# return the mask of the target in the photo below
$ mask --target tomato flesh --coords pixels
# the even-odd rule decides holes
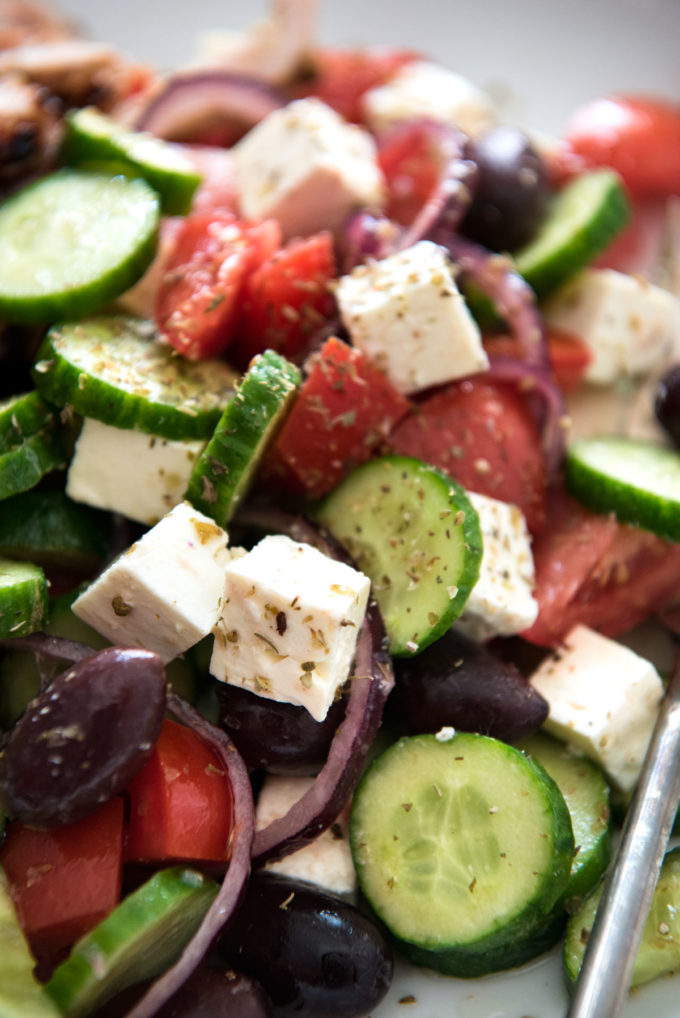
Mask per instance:
[[[385,47],[373,47],[361,50],[343,50],[323,47],[318,54],[318,73],[300,90],[301,94],[315,96],[337,111],[347,120],[358,123],[362,122],[362,98],[366,91],[385,83],[402,67],[417,58],[417,54],[410,50]]]
[[[431,135],[427,127],[417,123],[407,123],[394,129],[379,143],[378,162],[386,181],[388,196],[386,211],[388,217],[405,226],[411,223],[437,186],[440,175],[440,170],[432,152]]]

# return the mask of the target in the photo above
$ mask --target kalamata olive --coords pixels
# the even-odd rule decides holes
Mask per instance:
[[[156,1018],[272,1018],[272,1004],[261,986],[254,980],[247,976],[228,969],[220,969],[203,965],[193,975],[156,1014]]]
[[[304,707],[273,701],[231,684],[217,682],[216,687],[219,709],[219,724],[230,736],[249,768],[266,770],[272,773],[286,775],[307,775],[317,773],[325,763],[331,741],[344,716],[347,698],[342,698],[333,704],[323,722],[316,721]]]
[[[658,421],[676,446],[680,447],[680,363],[670,368],[657,383],[654,395],[654,409]]]
[[[495,251],[512,251],[530,239],[540,224],[546,212],[551,193],[546,166],[524,132],[512,126],[502,125],[490,130],[478,139],[470,143],[468,154],[479,167],[478,183],[472,202],[460,228],[463,233]]]
[[[396,685],[389,702],[390,708],[412,733],[435,732],[445,726],[485,734],[508,741],[514,741],[534,733],[548,716],[548,703],[522,676],[512,664],[499,660],[484,646],[450,629],[440,640],[415,657],[395,661]]]
[[[232,925],[219,942],[219,949],[230,963],[259,981],[271,999],[275,1018],[294,1015],[300,1018],[358,1018],[369,1013],[384,997],[391,982],[393,962],[390,946],[377,926],[353,905],[311,884],[271,874],[260,874],[251,878],[244,901]]]
[[[122,791],[150,754],[159,735],[166,704],[166,683],[164,667],[159,656],[146,650],[110,647],[85,658],[60,674],[49,687],[30,703],[12,733],[6,749],[0,787],[7,812],[13,817],[34,825],[50,827],[72,823],[92,812],[96,807]]]

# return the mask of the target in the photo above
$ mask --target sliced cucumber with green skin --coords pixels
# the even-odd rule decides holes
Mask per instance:
[[[631,986],[640,986],[660,976],[680,972],[680,848],[676,848],[666,854],[659,876],[633,970]],[[574,988],[580,970],[589,936],[602,894],[600,885],[568,921],[563,951],[563,963],[566,980],[570,989]]]
[[[65,467],[66,459],[59,434],[53,430],[48,428],[27,438],[19,445],[0,454],[0,499],[6,499],[32,488],[48,473]]]
[[[576,499],[596,512],[604,513],[613,512],[619,521],[631,524],[673,541],[680,541],[680,452],[642,441],[613,436],[609,437],[583,439],[573,442],[566,452],[565,479],[567,488]]]
[[[0,555],[16,559],[25,559],[44,567],[59,567],[81,574],[95,569],[105,561],[110,553],[113,536],[111,515],[70,500],[62,491],[44,491],[28,491],[0,502]]]
[[[47,615],[48,603],[48,588],[46,579],[42,569],[30,563],[18,562],[8,559],[0,558],[0,638],[23,636],[40,629]]]
[[[144,180],[73,170],[61,170],[32,184],[10,198],[0,209],[0,318],[10,322],[41,323],[80,317],[98,310],[134,284],[146,270],[156,252],[159,217],[159,202],[156,194]]]
[[[592,262],[599,253],[604,250],[629,220],[629,206],[620,178],[612,171],[603,169],[584,173],[566,185],[556,196],[546,218],[533,239],[524,247],[515,253],[513,259],[516,269],[532,287],[539,298],[546,296],[572,275]]]
[[[538,761],[556,782],[570,811],[575,843],[575,853],[565,894],[565,906],[569,912],[590,892],[600,879],[608,866],[611,856],[612,827],[609,799],[609,787],[602,771],[589,759],[573,752],[564,744],[540,732],[517,746]]]
[[[316,517],[348,550],[359,569],[369,576],[389,635],[392,655],[409,656],[422,650],[444,633],[461,613],[479,574],[482,552],[482,538],[478,516],[462,487],[442,473],[413,457],[387,456],[370,461],[354,470],[319,507]]]
[[[229,522],[247,492],[261,459],[284,421],[301,378],[299,370],[276,351],[268,350],[253,359],[237,392],[225,410],[209,442],[197,461],[184,498],[223,527]]]
[[[81,1018],[97,1008],[123,989],[143,980],[150,979],[170,966],[177,958],[200,924],[218,892],[218,884],[194,869],[174,867],[159,872],[120,903],[108,917],[76,943],[67,959],[57,967],[46,985],[47,992],[67,1018]]]
[[[361,890],[411,961],[455,976],[474,977],[520,964],[546,947],[561,921],[558,908],[567,885],[574,847],[569,811],[556,784],[537,762],[511,746],[483,735],[459,733],[448,739],[425,735],[400,739],[370,766],[354,794],[350,827],[351,846]]]
[[[82,416],[91,417],[118,428],[134,428],[159,437],[179,440],[209,438],[233,393],[238,375],[225,362],[214,360],[192,362],[180,357],[168,346],[157,341],[153,322],[127,315],[104,315],[52,327],[42,344],[33,371],[35,385],[47,400],[61,406],[69,404]]]
[[[65,131],[61,152],[61,161],[68,165],[82,167],[101,166],[107,163],[118,166],[128,175],[142,177],[160,195],[162,212],[167,215],[184,215],[189,211],[194,194],[201,181],[201,177],[186,156],[176,147],[149,134],[127,130],[95,107],[88,107],[69,112],[65,119]]]
[[[51,425],[53,421],[53,412],[42,399],[38,392],[34,391],[22,394],[0,403],[0,453],[5,452],[23,442],[25,438],[35,434],[44,428]]]
[[[20,926],[4,872],[0,868],[0,1015],[4,1018],[60,1018],[60,1012],[33,974],[35,963]]]

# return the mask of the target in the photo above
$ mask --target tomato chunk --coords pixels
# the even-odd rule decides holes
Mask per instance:
[[[230,838],[233,820],[233,807],[231,787],[219,759],[208,745],[189,729],[166,719],[154,752],[129,785],[130,811],[126,855],[128,861],[159,862],[170,860],[193,860],[224,861],[228,859]]]
[[[334,310],[334,300],[328,285],[336,274],[332,236],[326,232],[291,242],[257,267],[246,280],[242,302],[242,322],[231,358],[237,365],[245,368],[252,357],[268,348],[276,350],[289,358],[298,359],[306,353],[309,340]]]
[[[539,531],[545,523],[545,472],[538,429],[529,410],[512,385],[478,379],[467,379],[444,387],[417,405],[413,413],[398,424],[389,439],[389,446],[398,453],[419,458],[444,471],[469,490],[515,504],[523,511],[529,528],[533,532]]]
[[[303,90],[303,94],[317,97],[350,121],[360,123],[362,119],[361,98],[365,92],[386,82],[402,67],[417,58],[417,54],[409,50],[384,47],[372,47],[358,50],[322,49],[318,56],[319,72]]]
[[[431,133],[426,126],[416,123],[407,123],[389,132],[379,145],[378,162],[386,181],[388,196],[386,212],[388,217],[404,225],[411,223],[438,184],[441,171],[432,150]]]
[[[592,360],[592,352],[584,340],[574,334],[555,329],[548,329],[547,336],[548,351],[556,383],[565,392],[575,391],[583,382],[587,368]],[[523,359],[522,349],[515,337],[504,335],[485,337],[484,345],[489,356],[499,356]]]
[[[255,224],[246,224],[238,221],[228,209],[211,209],[190,214],[181,224],[166,258],[155,301],[155,317],[161,337],[189,359],[202,359],[222,354],[234,339],[240,319],[240,306],[244,286],[249,273],[280,246],[282,236],[277,222],[270,220]]]
[[[292,491],[312,497],[318,497],[332,490],[353,468],[366,460],[408,410],[410,403],[361,352],[333,337],[324,344],[317,357],[265,465],[266,474],[277,478]]]
[[[618,172],[634,197],[667,196],[680,193],[680,105],[662,99],[637,96],[614,95],[598,98],[584,105],[573,114],[566,131],[566,139],[572,152],[581,157],[587,166],[609,166]]]
[[[680,591],[680,544],[672,544],[648,532],[619,523],[610,515],[595,514],[578,503],[560,489],[550,491],[547,508],[550,525],[535,539],[533,548],[536,576],[535,596],[539,605],[537,621],[521,635],[532,643],[544,646],[556,646],[578,622],[613,637],[624,633],[667,605]]]
[[[6,839],[0,851],[0,863],[6,872],[21,925],[36,956],[51,958],[96,926],[120,901],[124,818],[124,801],[119,795],[86,818],[74,824],[47,830],[33,829],[17,821],[8,825]]]

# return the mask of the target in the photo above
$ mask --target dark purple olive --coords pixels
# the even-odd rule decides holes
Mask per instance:
[[[156,1013],[155,1018],[272,1018],[272,1006],[265,992],[257,982],[247,976],[233,971],[209,967],[205,964],[195,972],[177,993]]]
[[[530,735],[539,728],[548,715],[549,704],[527,681],[514,666],[495,657],[486,647],[452,630],[418,656],[395,661],[396,685],[389,702],[391,712],[413,733],[435,732],[445,726],[485,734],[511,742]]]
[[[658,421],[676,446],[680,447],[680,363],[668,370],[657,384],[654,395],[654,409]]]
[[[123,790],[150,754],[159,736],[166,704],[166,681],[164,667],[159,656],[146,650],[109,647],[82,660],[60,674],[49,687],[30,703],[12,733],[6,749],[0,787],[6,809],[10,816],[37,826],[59,826],[75,822]]]
[[[524,132],[514,127],[503,125],[492,129],[478,139],[469,143],[468,155],[479,167],[478,184],[470,207],[463,221],[461,232],[494,251],[513,251],[532,237],[546,213],[551,193],[547,171],[544,163]]]
[[[377,925],[351,904],[310,884],[271,874],[256,874],[249,883],[244,901],[233,923],[219,943],[219,950],[234,967],[259,981],[271,999],[275,1018],[294,1016],[301,1018],[359,1018],[370,1013],[384,997],[390,985],[393,969],[391,948]]]
[[[218,682],[216,688],[219,710],[219,724],[228,733],[250,769],[262,769],[280,775],[308,775],[317,773],[325,763],[333,736],[343,719],[346,707],[346,697],[333,703],[324,722],[317,722],[305,708],[273,701],[234,685]]]

